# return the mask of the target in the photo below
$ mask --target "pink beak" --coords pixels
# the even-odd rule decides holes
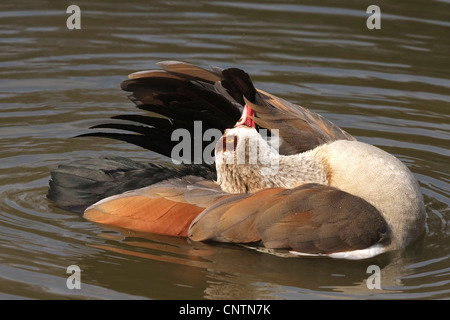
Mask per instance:
[[[243,126],[241,125],[247,126],[252,128],[256,128],[256,125],[254,121],[251,117],[253,117],[255,116],[255,112],[249,107],[246,105],[245,104],[240,120],[236,123],[234,127]]]

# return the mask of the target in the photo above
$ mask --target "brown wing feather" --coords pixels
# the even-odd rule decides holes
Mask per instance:
[[[164,70],[144,70],[146,71],[141,71],[135,72],[129,75],[128,76],[129,79],[150,78],[159,78],[172,79],[183,80],[183,78],[174,74],[172,74]]]
[[[266,200],[273,200],[273,196],[283,189],[274,189],[261,190],[258,194],[241,194],[229,195],[222,198],[207,209],[193,221],[189,234],[190,238],[196,241],[212,240],[222,242],[246,243],[259,241],[261,238],[257,233],[255,227],[255,219]]]
[[[292,189],[268,189],[252,195],[247,194],[231,195],[223,198],[207,209],[194,220],[189,231],[189,236],[194,240],[210,240],[226,242],[253,242],[261,240],[266,248],[280,248],[289,249],[304,253],[316,254],[321,253],[325,254],[362,249],[384,240],[388,231],[386,223],[377,210],[363,199],[331,187],[315,184],[308,184]]]
[[[287,246],[296,251],[307,253],[329,253],[363,249],[383,240],[388,231],[386,223],[376,208],[361,198],[331,187],[314,184],[308,184],[297,188],[283,191],[286,196],[283,202],[283,208],[270,208],[273,210],[267,210],[258,216],[256,227],[266,247],[273,248],[283,248]]]
[[[128,192],[105,199],[88,208],[84,213],[84,217],[89,220],[104,224],[138,231],[186,237],[190,224],[204,209],[225,195],[220,189],[209,182],[198,177],[189,176],[181,179],[172,179],[144,188]]]
[[[185,76],[187,75],[196,78],[212,82],[220,81],[222,77],[212,72],[197,66],[188,63],[177,61],[161,61],[156,64],[160,66],[165,70],[172,73],[181,75]]]
[[[248,74],[244,71],[236,68],[220,69],[214,68],[210,71],[194,65],[178,61],[163,61],[158,63],[162,70],[150,70],[133,73],[121,85],[122,89],[131,93],[130,98],[139,108],[149,112],[147,115],[120,116],[114,118],[127,120],[133,123],[109,123],[93,127],[93,129],[107,128],[112,129],[119,129],[126,132],[96,132],[83,135],[89,135],[116,139],[135,144],[169,157],[175,143],[171,139],[171,133],[176,129],[183,128],[193,134],[195,121],[202,121],[202,132],[212,127],[223,131],[234,126],[240,117],[245,102],[256,112],[255,122],[261,127],[271,130],[278,129],[282,144],[279,149],[280,154],[294,154],[312,149],[322,144],[341,139],[354,140],[352,136],[319,115],[307,109],[284,100],[271,94],[255,88]],[[161,118],[171,120],[162,122]],[[188,159],[194,162],[199,159]]]
[[[260,126],[271,130],[275,129],[279,130],[279,135],[283,143],[280,150],[280,154],[294,154],[313,149],[319,145],[337,140],[356,140],[355,138],[337,126],[321,116],[305,108],[291,103],[261,90],[257,90],[258,93],[255,104],[245,99],[246,104],[256,112],[255,122]]]
[[[315,184],[306,184],[293,189],[274,188],[264,190],[254,194],[228,194],[223,192],[214,183],[194,177],[188,177],[181,179],[172,179],[147,187],[105,199],[87,209],[84,214],[87,219],[100,223],[139,231],[186,237],[196,241],[212,240],[222,242],[246,243],[260,241],[268,248],[283,248],[311,254],[340,252],[366,248],[385,239],[388,229],[386,223],[377,210],[363,199],[331,187]]]
[[[162,198],[150,198],[143,196],[128,196],[113,200],[88,208],[83,215],[89,220],[108,225],[137,231],[170,235],[186,237],[189,226],[191,222],[204,208],[198,207],[192,204],[176,202]]]

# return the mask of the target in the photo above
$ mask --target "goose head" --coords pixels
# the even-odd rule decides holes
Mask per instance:
[[[278,165],[278,152],[256,129],[256,125],[253,119],[255,115],[254,111],[246,105],[243,111],[242,116],[233,128],[227,129],[216,145],[215,152],[216,167],[218,175],[218,183],[224,191],[232,193],[241,193],[254,192],[262,189],[268,187],[265,177],[270,171],[277,171]]]
[[[318,168],[315,159],[309,156],[308,152],[298,155],[288,156],[280,155],[278,151],[279,144],[279,137],[275,134],[277,130],[272,130],[269,135],[268,130],[264,129],[257,130],[253,118],[256,114],[246,104],[241,118],[233,128],[227,129],[216,145],[215,152],[215,158],[217,174],[217,182],[224,191],[231,193],[253,193],[264,189],[277,187],[292,188],[304,183],[311,182],[326,183],[323,168]],[[305,167],[312,168],[303,173]]]

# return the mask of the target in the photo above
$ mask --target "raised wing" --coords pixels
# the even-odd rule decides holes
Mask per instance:
[[[257,90],[255,104],[245,98],[246,104],[256,112],[255,123],[261,127],[271,130],[275,129],[279,130],[279,135],[283,144],[280,147],[280,154],[295,154],[313,149],[317,146],[337,140],[356,140],[355,138],[334,124],[318,114],[261,90]]]
[[[164,70],[150,70],[133,73],[121,85],[122,89],[131,93],[130,98],[140,109],[147,111],[146,115],[142,114],[119,115],[112,118],[119,121],[95,126],[91,129],[118,129],[125,132],[95,132],[82,135],[112,138],[132,143],[170,158],[172,149],[180,142],[172,140],[172,132],[177,129],[186,129],[193,137],[196,132],[195,124],[201,124],[196,133],[202,136],[207,129],[216,129],[223,133],[227,129],[233,127],[239,119],[244,105],[248,104],[256,113],[255,121],[259,127],[271,130],[277,129],[282,142],[279,154],[293,154],[312,149],[321,144],[340,139],[354,140],[352,136],[319,115],[305,108],[298,106],[261,90],[256,89],[247,73],[237,68],[222,69],[214,68],[210,71],[191,64],[177,61],[164,61],[157,64]],[[192,140],[191,144],[202,144],[202,151],[212,141]],[[201,163],[203,159],[197,159],[193,153],[190,159],[183,159],[190,163]],[[192,151],[196,146],[192,145]]]

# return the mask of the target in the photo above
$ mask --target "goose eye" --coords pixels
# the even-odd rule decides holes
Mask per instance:
[[[235,151],[237,146],[237,136],[235,135],[227,135],[222,138],[223,148],[223,152],[228,151]]]

